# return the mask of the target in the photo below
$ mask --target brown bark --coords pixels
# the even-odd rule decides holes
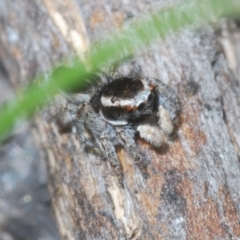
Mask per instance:
[[[239,164],[240,148],[240,90],[239,85],[240,57],[239,51],[240,30],[233,22],[222,21],[215,32],[210,25],[197,30],[191,29],[182,31],[164,41],[159,40],[137,57],[139,63],[145,76],[158,78],[175,89],[180,99],[182,108],[180,125],[176,132],[176,138],[168,143],[168,147],[157,151],[140,139],[137,139],[138,144],[150,159],[149,169],[150,177],[145,180],[122,148],[118,150],[124,174],[124,190],[119,187],[108,163],[100,160],[93,154],[86,153],[73,134],[60,134],[50,112],[46,110],[44,114],[35,119],[39,135],[38,140],[46,153],[49,170],[49,187],[51,192],[53,206],[61,235],[65,239],[240,239],[240,168]],[[8,1],[2,1],[3,10],[1,27],[1,39],[18,63],[20,76],[18,86],[37,74],[48,70],[59,60],[70,55],[73,49],[80,54],[87,49],[89,39],[94,40],[105,34],[105,29],[120,27],[128,18],[158,7],[153,1],[143,2],[137,0],[133,3],[101,1],[91,3],[82,1],[65,1],[65,6],[58,0],[38,1],[22,1],[14,5]]]

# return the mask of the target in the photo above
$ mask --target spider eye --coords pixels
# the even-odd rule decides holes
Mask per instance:
[[[137,108],[138,111],[142,111],[145,107],[145,103],[141,102],[143,103],[139,104],[139,106]]]
[[[115,103],[116,99],[117,101],[116,97],[112,97],[111,100],[112,103]]]
[[[148,102],[152,102],[153,98],[153,94],[151,92],[148,96],[147,102],[148,100]]]

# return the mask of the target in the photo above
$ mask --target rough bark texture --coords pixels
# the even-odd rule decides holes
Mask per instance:
[[[137,55],[137,59],[145,76],[155,77],[174,88],[178,95],[182,105],[181,123],[176,132],[176,138],[168,142],[168,146],[158,151],[140,139],[136,140],[150,160],[149,168],[150,176],[147,180],[143,178],[123,149],[118,150],[124,174],[124,189],[119,188],[109,164],[94,155],[85,153],[82,147],[73,134],[60,134],[49,110],[36,119],[37,139],[46,153],[49,173],[49,186],[51,193],[53,206],[62,239],[236,239],[240,238],[240,105],[239,75],[240,71],[240,31],[236,24],[223,20],[215,30],[210,26],[199,29],[188,29],[175,34],[164,41],[160,40]],[[18,1],[14,5],[8,1],[1,0],[2,13],[1,20],[1,36],[3,43],[18,63],[20,76],[16,85],[20,86],[37,74],[49,70],[55,62],[72,54],[72,49],[80,53],[87,49],[89,38],[93,41],[105,34],[105,30],[120,27],[127,20],[149,10],[164,6],[170,5],[175,1],[145,1],[135,1],[131,3],[123,1],[113,2],[104,0],[92,3],[81,1],[54,1]]]

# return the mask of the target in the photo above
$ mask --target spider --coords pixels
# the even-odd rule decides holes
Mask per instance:
[[[102,72],[95,77],[100,78],[97,85],[92,85],[85,94],[78,93],[68,96],[68,107],[71,113],[71,121],[76,130],[77,137],[85,146],[99,149],[102,154],[110,163],[117,175],[122,179],[122,174],[121,165],[118,159],[115,148],[119,145],[125,148],[127,153],[137,165],[144,176],[147,176],[147,169],[148,161],[137,145],[135,139],[136,134],[153,146],[158,148],[164,143],[164,136],[169,136],[174,130],[180,110],[180,105],[176,95],[172,89],[157,79],[142,77],[133,73],[127,76],[121,75],[118,71],[122,61],[120,61],[106,73]],[[86,137],[86,129],[91,137]]]

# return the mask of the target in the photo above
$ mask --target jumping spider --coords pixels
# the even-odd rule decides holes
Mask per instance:
[[[87,90],[87,94],[77,94],[68,96],[69,103],[67,107],[71,109],[71,119],[77,132],[77,136],[82,143],[89,147],[97,147],[107,160],[109,160],[116,174],[122,178],[121,166],[116,153],[115,146],[120,145],[125,148],[127,152],[137,165],[143,174],[146,175],[147,160],[139,149],[135,141],[135,135],[137,134],[153,146],[159,148],[163,143],[164,135],[170,135],[174,129],[180,109],[178,98],[172,89],[156,79],[134,76],[133,72],[130,76],[124,76],[118,73],[119,64],[115,64],[111,71],[107,73],[102,72],[95,77],[100,78],[97,85],[93,85]],[[86,129],[92,138],[85,137]]]

